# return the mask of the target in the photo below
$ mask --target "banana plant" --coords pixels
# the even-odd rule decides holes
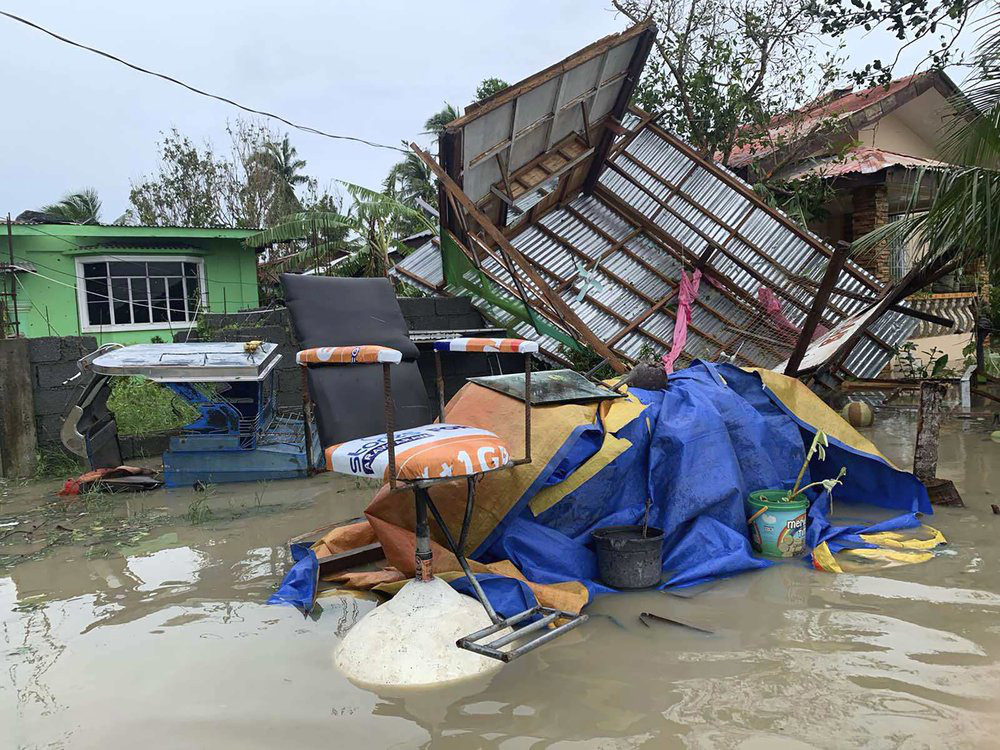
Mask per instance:
[[[259,248],[278,243],[313,242],[300,251],[280,259],[285,267],[308,258],[317,267],[325,265],[329,273],[342,276],[384,276],[388,274],[390,252],[408,250],[401,242],[400,226],[406,222],[434,232],[436,228],[424,213],[405,205],[393,197],[351,183],[341,182],[352,202],[347,212],[315,210],[296,213],[282,218],[273,226],[245,240],[248,247]]]

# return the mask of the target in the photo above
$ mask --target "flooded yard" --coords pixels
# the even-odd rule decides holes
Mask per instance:
[[[325,595],[320,613],[306,620],[292,608],[263,605],[290,564],[284,543],[293,535],[361,512],[373,490],[332,475],[271,485],[223,485],[201,493],[180,489],[124,498],[74,518],[37,515],[60,529],[24,544],[0,548],[7,565],[0,569],[0,745],[4,748],[260,748],[280,746],[486,748],[959,748],[996,747],[1000,724],[1000,519],[989,508],[1000,501],[1000,444],[990,441],[990,423],[951,420],[943,428],[938,475],[955,480],[968,508],[939,510],[930,521],[951,543],[930,562],[858,575],[821,573],[795,562],[732,578],[683,595],[640,593],[599,598],[587,608],[592,620],[570,634],[515,662],[485,682],[399,694],[376,694],[349,684],[332,666],[335,643],[374,602],[370,596]],[[912,413],[882,413],[868,434],[891,459],[908,468],[915,426]],[[57,483],[4,487],[0,520],[13,518],[50,499]],[[643,610],[709,628],[711,635],[669,625],[639,623]],[[876,518],[875,510],[841,507],[840,512]]]

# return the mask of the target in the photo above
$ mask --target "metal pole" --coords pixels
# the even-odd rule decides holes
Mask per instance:
[[[445,423],[445,391],[443,375],[443,371],[440,351],[434,350],[436,377],[436,381],[438,393],[439,409],[439,423]]]
[[[415,576],[418,581],[429,581],[433,578],[432,567],[432,553],[430,545],[430,538],[427,508],[429,498],[426,489],[415,485],[414,490],[416,513],[416,522],[415,526],[416,540],[415,563]]]
[[[13,322],[14,339],[20,336],[17,303],[16,281],[14,275],[14,256],[12,234],[12,224],[9,212],[6,217],[9,260],[10,292]]]
[[[391,381],[390,364],[383,362],[384,413],[386,429],[390,488],[395,489],[397,468],[396,469],[394,434],[394,405],[391,393]]]
[[[426,508],[429,507],[451,550],[455,555],[465,575],[491,620],[497,625],[504,619],[499,617],[493,608],[482,588],[468,564],[463,552],[456,545],[454,539],[443,518],[433,502],[425,488],[417,488],[418,506],[418,546],[419,544],[419,526],[420,520],[419,513],[421,504],[424,508],[425,520],[426,524]],[[419,546],[418,548],[418,566],[420,558]],[[428,571],[431,566],[428,562]]]
[[[531,354],[525,354],[525,413],[524,417],[525,429],[525,454],[524,463],[531,463],[531,407],[532,403],[531,382],[532,361]]]
[[[314,459],[312,454],[311,413],[311,402],[309,394],[307,375],[307,367],[301,367],[301,380],[303,415],[303,433],[305,442],[304,447],[307,466],[307,476],[312,474],[314,470]]]

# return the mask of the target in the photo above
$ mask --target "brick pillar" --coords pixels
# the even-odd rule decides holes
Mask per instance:
[[[853,236],[855,240],[875,229],[888,223],[889,217],[887,188],[885,184],[858,187],[852,195],[853,203]],[[890,249],[887,243],[883,242],[855,257],[856,262],[883,282],[890,281]]]

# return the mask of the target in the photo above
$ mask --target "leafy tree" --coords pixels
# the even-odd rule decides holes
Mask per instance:
[[[836,58],[832,54],[820,55],[820,21],[813,0],[613,0],[613,6],[635,24],[652,17],[660,31],[634,98],[646,111],[664,112],[660,122],[689,141],[702,154],[728,165],[732,149],[774,137],[770,132],[772,118],[796,109],[832,82],[838,73]]]
[[[208,144],[201,150],[188,138],[174,128],[164,134],[159,149],[161,162],[158,174],[147,178],[138,184],[133,183],[130,193],[130,200],[138,223],[145,225],[204,226],[218,226],[227,224],[225,211],[220,199],[227,185],[226,164]]]
[[[404,159],[393,166],[383,183],[384,193],[410,208],[420,209],[420,200],[433,206],[437,197],[435,185],[431,171],[416,154],[410,153]],[[405,237],[422,230],[423,222],[410,218],[403,217],[400,226],[400,235]]]
[[[102,203],[95,189],[87,188],[80,191],[67,194],[57,202],[43,206],[40,211],[60,218],[65,221],[81,224],[99,224]]]
[[[492,77],[483,80],[476,89],[476,102],[490,97],[509,87],[510,84],[499,78]]]
[[[288,213],[302,210],[303,205],[295,190],[304,186],[308,194],[316,193],[315,181],[300,173],[306,163],[298,158],[294,147],[262,121],[238,119],[226,126],[230,141],[229,152],[218,152],[209,141],[200,147],[173,128],[164,135],[159,146],[160,164],[157,172],[132,185],[129,219],[147,225],[218,226],[256,228],[269,225]]]
[[[936,45],[925,56],[923,62],[930,62],[934,68],[962,60],[956,53],[956,42],[977,12],[995,10],[995,0],[865,0],[820,0],[817,6],[823,33],[836,37],[853,30],[871,31],[881,29],[891,33],[902,43],[896,50],[892,60],[876,59],[861,69],[851,73],[852,80],[861,85],[887,84],[892,78],[894,69],[903,51],[918,42],[934,38]]]

